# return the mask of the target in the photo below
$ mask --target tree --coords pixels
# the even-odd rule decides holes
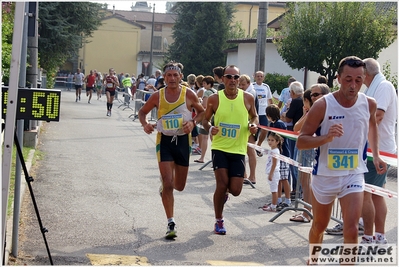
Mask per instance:
[[[279,53],[291,68],[298,70],[304,68],[321,74],[328,78],[328,84],[331,88],[338,67],[339,61],[346,56],[355,55],[361,58],[377,58],[381,50],[392,44],[397,37],[397,33],[393,25],[396,18],[396,10],[383,10],[381,5],[386,3],[366,2],[287,2],[288,11],[284,17],[281,26],[281,31],[277,33],[275,42]]]
[[[1,72],[2,78],[2,82],[6,85],[8,85],[9,81],[10,69],[12,49],[12,35],[13,31],[14,19],[15,3],[7,2],[2,2],[2,74]]]
[[[89,2],[39,2],[39,48],[40,66],[47,71],[47,82],[51,88],[53,77],[58,67],[62,65],[67,59],[75,57],[87,37],[91,37],[92,33],[101,25],[101,20],[104,16],[103,5],[101,4]]]
[[[228,47],[226,42],[229,37],[230,24],[232,20],[233,8],[232,3],[216,2],[177,2],[175,8],[177,14],[177,18],[172,33],[174,41],[169,47],[166,59],[181,62],[184,66],[184,71],[185,75],[192,73],[197,74],[212,75],[212,69],[217,66],[224,65],[226,56],[222,51]]]

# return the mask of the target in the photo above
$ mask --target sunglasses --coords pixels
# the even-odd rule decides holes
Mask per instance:
[[[323,94],[320,93],[314,93],[309,96],[314,97],[318,97],[318,96]]]
[[[240,79],[238,78],[241,76],[237,75],[226,74],[222,76],[227,77],[225,78],[230,79],[234,78],[234,80]]]
[[[365,65],[365,64],[362,60],[354,59],[347,59],[341,62],[341,67],[347,65],[351,67],[364,67]]]

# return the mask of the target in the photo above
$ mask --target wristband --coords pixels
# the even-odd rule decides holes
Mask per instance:
[[[211,132],[214,127],[215,126],[211,126],[209,129],[209,133],[211,133]]]

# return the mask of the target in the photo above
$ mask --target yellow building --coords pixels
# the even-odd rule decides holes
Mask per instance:
[[[252,36],[254,30],[258,28],[259,2],[236,2],[235,8],[236,12],[234,14],[234,22],[240,22],[246,36]],[[285,6],[286,6],[285,2],[269,2],[268,6],[267,19],[267,23],[272,21],[284,13],[285,13]]]
[[[144,73],[148,76],[162,67],[164,60],[164,55],[167,51],[169,45],[173,43],[172,30],[176,16],[174,13],[153,13],[149,11],[131,11],[107,10],[108,15],[103,21],[103,25],[99,29],[94,32],[92,36],[79,52],[79,57],[75,63],[64,66],[74,66],[63,69],[70,71],[75,72],[77,67],[81,68],[86,75],[92,69],[102,72],[108,72],[109,67],[113,67],[117,73],[125,73],[134,74],[137,78],[137,74]],[[246,35],[251,35],[254,30],[258,28],[258,20],[259,2],[236,2],[233,22],[233,26],[237,20],[241,23]],[[285,12],[285,2],[270,2],[268,6],[268,22],[273,20]],[[153,66],[152,70],[147,69],[150,61],[152,23],[154,15],[153,48],[153,53],[152,58]]]
[[[145,26],[135,22],[126,19],[116,14],[113,14],[103,19],[102,24],[93,34],[92,37],[87,39],[87,43],[85,43],[79,53],[78,66],[83,70],[85,74],[88,74],[90,70],[95,69],[101,73],[108,72],[109,68],[113,67],[117,73],[126,72],[133,74],[137,73],[136,55],[140,52],[140,48],[141,30],[145,29]]]

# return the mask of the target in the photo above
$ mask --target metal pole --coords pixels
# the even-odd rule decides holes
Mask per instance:
[[[37,88],[38,72],[38,21],[37,23],[38,18],[39,2],[28,2],[29,6],[28,21],[29,19],[28,28],[28,49],[29,59],[28,57],[30,67],[27,70],[27,81],[29,81],[31,85],[31,88]],[[29,124],[29,130],[35,130],[39,123],[38,121],[32,120]]]
[[[14,141],[15,126],[17,102],[19,69],[21,59],[22,37],[24,22],[24,14],[25,4],[22,2],[16,2],[15,7],[15,15],[13,32],[12,49],[10,72],[9,86],[7,102],[7,114],[4,133],[4,145],[2,163],[2,240],[2,244],[5,245],[5,244],[7,213],[10,179],[12,156],[12,152]],[[4,251],[2,248],[2,257],[4,260]]]
[[[22,168],[21,159],[17,152],[16,159],[15,173],[14,190],[14,196],[13,219],[12,244],[12,248],[11,252],[14,256],[18,256],[18,244],[19,224],[21,201],[21,176]],[[27,47],[27,39],[28,19],[27,15],[29,8],[29,3],[25,1],[25,7],[24,26],[22,39],[22,43],[21,60],[19,78],[19,88],[24,88],[26,85],[26,69]],[[24,128],[24,120],[17,120],[17,137],[20,142],[21,150],[22,150],[23,142],[21,142],[23,140]]]
[[[265,72],[265,59],[266,45],[266,41],[267,35],[266,37],[267,27],[267,20],[268,2],[260,2],[259,4],[258,25],[257,38],[256,47],[255,66],[255,70],[254,72],[258,71],[262,71]]]
[[[150,61],[148,69],[149,71],[149,75],[147,76],[151,76],[153,67],[153,41],[154,29],[154,25],[155,9],[155,2],[153,5],[153,12],[152,21],[151,38],[150,55]]]

